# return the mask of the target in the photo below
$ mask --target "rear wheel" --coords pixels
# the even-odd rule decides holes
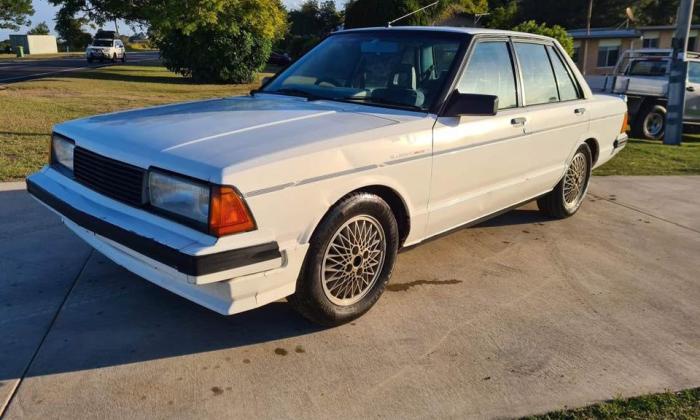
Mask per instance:
[[[641,111],[635,121],[633,129],[635,135],[650,140],[658,140],[663,138],[665,132],[666,116],[666,108],[661,105],[650,105]]]
[[[112,62],[115,63],[116,63],[117,60],[117,56],[115,52],[112,57]]]
[[[571,161],[564,177],[551,192],[537,200],[538,208],[548,216],[561,219],[569,217],[576,213],[580,207],[586,195],[591,175],[592,161],[592,155],[588,144],[582,144],[578,149]]]
[[[307,255],[297,283],[295,294],[287,298],[291,305],[307,319],[324,326],[335,326],[354,320],[368,311],[381,296],[392,273],[398,247],[398,226],[393,214],[387,203],[377,196],[367,193],[353,193],[334,206],[324,218],[313,235]]]
[[[123,53],[122,56],[121,60],[123,64],[124,63],[126,62],[126,53]]]

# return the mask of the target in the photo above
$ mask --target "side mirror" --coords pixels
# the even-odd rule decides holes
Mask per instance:
[[[473,94],[463,94],[456,90],[449,97],[443,116],[449,117],[472,116],[492,116],[497,114],[498,108],[498,97],[493,95]]]

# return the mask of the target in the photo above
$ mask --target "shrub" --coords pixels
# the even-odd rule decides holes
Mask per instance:
[[[197,82],[234,83],[247,83],[253,80],[255,73],[263,68],[271,52],[272,39],[256,36],[247,30],[231,31],[222,30],[215,28],[199,28],[187,35],[178,29],[174,29],[156,38],[156,46],[160,49],[164,64],[169,69],[192,79]]]
[[[562,26],[556,25],[550,27],[543,23],[538,25],[534,20],[528,20],[530,21],[523,22],[513,28],[514,31],[537,34],[547,36],[556,39],[562,46],[569,55],[573,55],[573,39]]]

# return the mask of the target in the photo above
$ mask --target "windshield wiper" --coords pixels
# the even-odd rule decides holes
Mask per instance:
[[[280,88],[280,89],[268,91],[265,90],[256,92],[257,93],[262,93],[277,94],[289,96],[303,97],[310,101],[329,99],[332,99],[323,96],[317,95],[307,91],[301,89],[291,88]]]
[[[398,103],[381,99],[382,98],[360,97],[346,97],[340,98],[334,100],[349,102],[360,102],[364,103],[371,104],[383,105],[397,108],[417,111],[422,112],[426,112],[424,109],[418,106]]]

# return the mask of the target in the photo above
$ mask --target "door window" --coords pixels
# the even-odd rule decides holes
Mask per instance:
[[[689,62],[688,69],[688,81],[692,83],[695,83],[700,84],[700,62]]]
[[[540,44],[524,43],[519,42],[514,44],[516,52],[521,69],[525,102],[526,105],[533,105],[542,104],[559,101],[559,97],[556,80],[544,45]]]
[[[506,42],[479,42],[476,46],[458,86],[459,93],[468,93],[494,95],[498,96],[499,102],[499,109],[517,107],[517,94],[512,59]]]
[[[562,60],[560,55],[556,53],[553,47],[547,46],[546,48],[549,54],[556,78],[557,85],[559,93],[559,100],[564,101],[579,99],[578,91],[569,71],[568,71],[566,66]]]

